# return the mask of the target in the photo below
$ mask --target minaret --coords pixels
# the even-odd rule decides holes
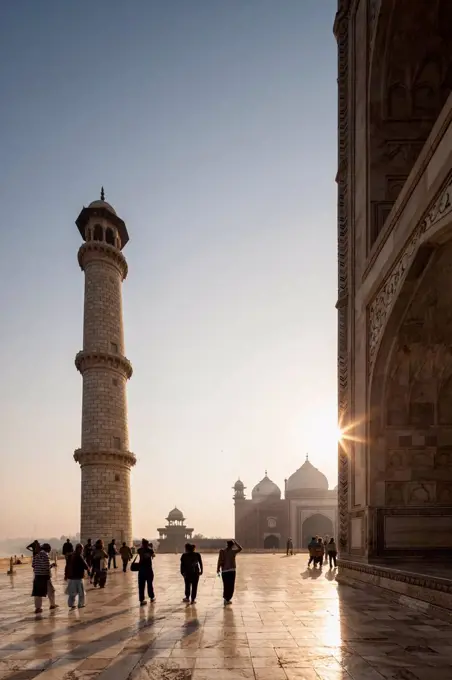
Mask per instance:
[[[234,492],[233,501],[234,499],[234,519],[235,537],[241,544],[246,542],[247,527],[246,518],[248,510],[245,493],[246,488],[240,478],[235,483],[233,488]]]
[[[136,461],[134,454],[129,451],[126,390],[126,384],[132,373],[132,365],[125,356],[121,288],[128,271],[127,263],[122,251],[129,239],[125,223],[105,200],[103,187],[100,198],[82,210],[75,222],[84,241],[78,252],[78,261],[85,274],[83,349],[76,355],[75,364],[83,379],[81,447],[75,451],[74,458],[81,468],[81,541],[102,539],[106,542],[111,540],[132,542],[130,483],[130,470]]]

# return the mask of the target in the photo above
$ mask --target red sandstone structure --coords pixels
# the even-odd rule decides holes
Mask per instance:
[[[281,489],[266,475],[252,490],[250,499],[246,499],[244,483],[239,479],[234,486],[235,522],[235,537],[245,549],[266,549],[271,550],[285,548],[288,537],[292,538],[295,549],[305,549],[313,535],[336,537],[337,525],[337,489],[329,490],[328,481],[324,474],[312,465],[307,456],[305,463],[285,481],[285,497],[281,499]]]

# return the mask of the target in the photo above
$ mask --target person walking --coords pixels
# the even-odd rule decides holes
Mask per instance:
[[[104,588],[107,580],[107,561],[108,555],[104,548],[103,540],[99,539],[96,542],[93,554],[93,565],[92,570],[94,578],[94,585],[95,589],[99,585],[100,588]]]
[[[287,541],[286,550],[286,555],[289,556],[289,554],[293,556],[293,543],[292,538],[289,537]]]
[[[327,546],[327,553],[329,561],[330,569],[332,569],[334,562],[334,566],[336,569],[337,565],[337,548],[333,537],[332,537],[329,542]]]
[[[220,549],[217,566],[217,573],[221,575],[223,582],[223,593],[224,605],[228,605],[231,604],[235,588],[236,574],[236,555],[242,551],[242,547],[234,540],[228,540],[226,549]]]
[[[69,561],[68,566],[68,575],[69,579],[68,588],[68,607],[73,610],[76,609],[75,603],[78,595],[78,608],[80,609],[85,607],[85,592],[83,580],[85,571],[90,572],[89,567],[83,556],[83,547],[80,543],[76,545],[75,551]]]
[[[88,575],[89,575],[90,583],[92,583],[93,574],[92,572],[93,556],[94,548],[92,544],[92,540],[90,537],[83,549],[83,556],[89,568]]]
[[[318,537],[317,541],[317,545],[315,549],[315,563],[319,564],[320,569],[321,568],[323,567],[323,563],[325,552],[325,547],[323,543],[322,538]]]
[[[113,538],[111,542],[108,545],[107,552],[108,550],[108,570],[110,570],[112,562],[115,570],[117,568],[116,559],[117,551],[116,542],[114,538]]]
[[[63,544],[62,553],[65,559],[64,581],[68,581],[68,563],[74,551],[73,546],[69,538],[67,538],[66,542]]]
[[[310,541],[308,545],[309,556],[308,567],[313,563],[315,567],[316,561],[316,557],[317,541],[316,537],[313,536]]]
[[[123,572],[126,573],[129,560],[132,559],[132,553],[131,549],[128,545],[124,541],[119,551],[122,560],[123,568]]]
[[[40,551],[33,556],[32,566],[34,575],[32,594],[35,604],[35,614],[42,614],[42,597],[49,597],[50,609],[53,610],[58,607],[55,602],[55,589],[51,580],[51,569],[54,565],[50,563],[49,555],[51,548],[48,543],[44,543],[41,547]]]
[[[195,545],[188,543],[185,546],[185,553],[182,553],[180,569],[185,582],[185,595],[183,602],[195,604],[197,594],[199,579],[203,572],[203,565],[201,555],[197,552],[195,552]]]
[[[143,538],[141,545],[137,552],[139,557],[138,572],[138,584],[140,605],[142,606],[146,605],[145,591],[147,586],[148,595],[151,603],[155,603],[155,595],[153,585],[154,576],[153,567],[153,561],[155,554],[152,545],[149,541]]]

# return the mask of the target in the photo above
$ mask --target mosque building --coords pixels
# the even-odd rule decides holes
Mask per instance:
[[[285,481],[285,490],[283,499],[280,488],[267,476],[267,470],[264,477],[252,490],[250,499],[246,499],[244,483],[239,479],[234,486],[235,522],[235,539],[246,549],[276,549],[285,547],[287,539],[292,538],[295,549],[306,548],[312,536],[336,536],[338,524],[337,487],[330,491],[327,477],[310,462],[307,455],[304,464]]]

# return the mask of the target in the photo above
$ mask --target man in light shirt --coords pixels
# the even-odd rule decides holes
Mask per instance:
[[[232,598],[234,593],[236,576],[236,556],[243,548],[234,540],[228,540],[226,549],[221,549],[219,553],[217,568],[217,573],[221,574],[223,582],[223,594],[224,604],[227,605],[231,604]]]

